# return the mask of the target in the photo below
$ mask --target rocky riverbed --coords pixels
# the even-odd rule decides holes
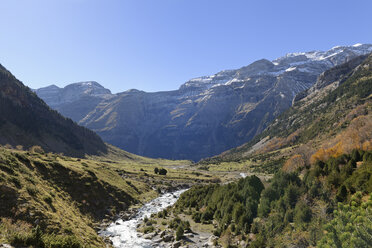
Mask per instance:
[[[119,219],[112,223],[104,230],[100,231],[100,235],[107,237],[110,239],[114,247],[121,248],[130,248],[128,247],[139,248],[162,247],[159,243],[154,241],[151,239],[144,237],[141,233],[137,232],[137,228],[143,221],[145,217],[149,218],[152,214],[157,213],[168,207],[173,205],[179,197],[186,189],[182,189],[170,193],[166,193],[142,206],[133,217],[128,220]]]

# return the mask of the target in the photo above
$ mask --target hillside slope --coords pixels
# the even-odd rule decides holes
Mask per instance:
[[[371,146],[372,128],[372,55],[362,56],[327,71],[323,73],[313,87],[297,96],[293,106],[281,115],[261,134],[256,137],[249,143],[225,152],[220,155],[205,161],[202,163],[214,163],[224,161],[237,161],[250,160],[255,157],[260,157],[260,154],[273,154],[272,158],[287,157],[296,157],[304,163],[308,163],[321,156],[325,159],[343,153],[349,153],[354,149],[367,149]]]
[[[209,239],[208,243],[225,247],[247,247],[251,248],[268,247],[370,247],[371,241],[372,219],[370,218],[372,211],[372,55],[356,58],[344,64],[335,67],[321,74],[314,86],[297,96],[292,107],[281,115],[260,135],[254,138],[251,142],[210,159],[199,162],[195,167],[208,171],[238,171],[248,177],[228,184],[196,186],[181,195],[180,199],[168,213],[168,229],[172,228],[177,235],[179,229],[190,231],[197,233],[201,230],[208,230],[213,236]],[[259,172],[272,175],[267,181]],[[189,244],[189,239],[184,237],[183,242]]]
[[[103,153],[107,150],[106,146],[99,136],[86,128],[79,126],[70,119],[65,118],[55,111],[50,109],[36,94],[26,87],[9,72],[4,67],[0,65],[0,144],[8,144],[14,146],[21,145],[27,148],[37,145],[42,147],[46,151],[61,153],[73,156],[81,156],[85,154],[94,154]]]
[[[121,213],[135,204],[141,204],[155,197],[162,190],[171,190],[180,186],[193,184],[197,181],[212,180],[204,174],[200,173],[196,177],[192,172],[182,168],[176,169],[171,168],[181,165],[185,166],[186,161],[174,161],[150,159],[130,154],[111,146],[108,147],[110,156],[101,157],[93,156],[86,158],[73,158],[56,154],[43,152],[38,149],[31,149],[31,151],[22,151],[0,147],[0,244],[10,243],[16,247],[72,248],[83,247],[107,247],[97,232],[101,227],[102,222],[107,224],[118,217]],[[153,173],[155,168],[167,168],[168,172],[166,176]]]
[[[40,89],[36,91],[50,106],[58,110],[62,114],[95,131],[107,142],[133,153],[150,157],[158,157],[174,159],[191,159],[196,161],[202,158],[212,156],[234,147],[241,145],[263,131],[272,120],[291,106],[292,101],[296,94],[309,88],[315,83],[318,76],[326,70],[350,60],[355,57],[372,51],[372,45],[358,45],[335,47],[326,52],[316,51],[301,53],[292,53],[272,61],[263,59],[236,70],[225,70],[213,75],[192,79],[182,85],[178,90],[172,91],[149,93],[136,90],[131,90],[114,95],[109,95],[106,89],[103,95],[95,94],[93,89],[99,88],[104,91],[102,86],[92,85],[91,90],[87,90],[86,83],[74,84],[58,91],[59,99],[66,99],[59,102],[52,97],[56,89],[48,88]],[[61,92],[72,86],[81,93],[79,98],[61,96]]]

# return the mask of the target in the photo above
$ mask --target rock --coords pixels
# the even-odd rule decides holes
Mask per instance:
[[[14,248],[14,247],[8,244],[1,244],[0,248]]]
[[[160,232],[160,234],[159,234],[162,239],[166,234],[167,233],[164,229],[164,231]]]
[[[170,242],[174,240],[174,239],[173,235],[168,235],[170,234],[166,235],[162,238],[164,242]]]
[[[207,243],[209,246],[213,246],[216,239],[217,241],[218,239],[219,238],[213,235],[209,237]]]
[[[192,233],[186,233],[183,235],[187,238],[193,238],[194,236],[194,234]]]
[[[159,239],[154,239],[153,242],[156,243],[160,243],[164,240],[161,238],[157,238]]]
[[[181,241],[177,241],[172,244],[172,248],[179,248],[181,245],[182,244]]]
[[[144,237],[142,238],[147,239],[153,239],[156,235],[156,233],[149,233],[142,236]]]

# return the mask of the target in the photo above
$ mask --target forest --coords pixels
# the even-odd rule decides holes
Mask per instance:
[[[282,171],[277,172],[265,187],[258,177],[252,176],[224,185],[213,184],[201,186],[195,186],[181,195],[173,210],[175,214],[184,213],[190,214],[195,222],[207,224],[214,223],[218,225],[213,234],[223,239],[230,240],[228,247],[234,247],[232,240],[238,238],[247,241],[249,247],[285,247],[292,244],[302,247],[314,246],[321,247],[369,247],[372,242],[372,152],[356,149],[350,154],[343,154],[336,157],[332,157],[325,161],[318,160],[305,168],[289,173]]]

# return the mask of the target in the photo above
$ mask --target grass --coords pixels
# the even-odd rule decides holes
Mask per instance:
[[[75,158],[49,153],[40,153],[0,148],[0,214],[3,218],[0,225],[0,243],[4,242],[22,245],[31,244],[32,231],[39,225],[46,248],[54,240],[60,240],[61,244],[75,241],[85,247],[106,247],[94,228],[104,219],[110,218],[116,214],[132,206],[139,205],[157,196],[159,191],[153,189],[160,189],[172,187],[178,184],[193,184],[197,182],[206,182],[216,179],[206,172],[197,173],[189,167],[190,161],[176,161],[144,158],[110,147],[111,151],[106,156],[92,156],[85,158]],[[155,167],[164,168],[168,171],[166,176],[153,173]],[[63,247],[54,243],[51,247]]]
[[[88,156],[84,158],[75,158],[51,153],[16,150],[0,147],[0,214],[2,218],[0,226],[0,242],[23,246],[35,246],[35,242],[41,242],[38,246],[49,247],[105,247],[103,240],[98,235],[96,229],[103,219],[108,221],[121,211],[124,211],[130,207],[139,207],[144,203],[158,196],[160,191],[170,189],[180,185],[191,185],[197,183],[222,182],[228,182],[240,177],[239,172],[246,171],[248,167],[252,167],[255,163],[233,163],[218,165],[208,165],[208,170],[200,170],[189,161],[177,161],[146,158],[131,154],[109,145],[109,153],[99,156]],[[154,172],[155,168],[163,168],[167,170],[167,175],[159,175]],[[42,238],[36,239],[32,235],[39,226]],[[191,222],[197,229],[205,226],[197,227],[196,223]]]
[[[265,181],[272,177],[274,173],[280,170],[284,163],[287,156],[292,148],[290,147],[263,154],[250,155],[250,156],[246,158],[233,161],[220,161],[216,162],[212,160],[208,162],[202,162],[196,165],[196,168],[200,171],[204,171],[208,172],[213,175],[218,176],[224,182],[228,182],[240,177],[240,173],[244,173],[248,176],[253,174],[257,176]]]

